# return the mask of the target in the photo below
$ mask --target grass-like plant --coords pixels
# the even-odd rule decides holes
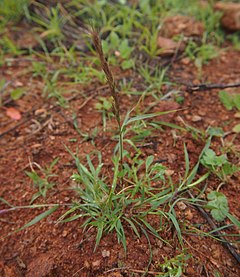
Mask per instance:
[[[28,6],[28,5],[30,2],[30,0],[1,0],[0,3],[0,25],[2,24],[4,25],[10,21],[12,21],[17,22],[20,18],[22,16],[25,14],[27,16],[29,15]]]
[[[39,164],[35,163],[30,164],[32,171],[27,171],[25,172],[27,176],[31,179],[34,185],[34,187],[38,189],[38,191],[33,195],[30,203],[32,203],[37,199],[42,196],[45,200],[48,191],[54,187],[56,183],[51,182],[50,179],[52,177],[56,177],[56,175],[52,173],[53,168],[57,163],[59,159],[60,158],[55,158],[50,165],[45,168],[42,168]],[[40,173],[33,169],[33,166],[37,167],[40,172]]]
[[[79,218],[86,218],[83,224],[83,228],[95,226],[97,230],[95,250],[98,245],[104,233],[115,231],[119,242],[121,242],[126,251],[127,246],[124,226],[128,225],[132,229],[136,236],[140,238],[140,231],[148,237],[150,233],[161,239],[157,231],[147,220],[147,216],[153,214],[167,217],[163,210],[159,210],[159,205],[166,203],[170,196],[170,188],[167,188],[163,185],[159,190],[152,187],[151,182],[160,182],[164,184],[165,180],[165,167],[158,163],[154,163],[154,157],[150,156],[144,161],[136,158],[132,166],[124,164],[123,172],[119,172],[119,160],[117,156],[113,156],[113,178],[110,180],[103,175],[102,170],[104,166],[100,152],[98,155],[98,164],[94,166],[89,155],[87,158],[87,166],[80,162],[79,158],[70,151],[71,155],[75,160],[77,166],[78,172],[71,177],[75,182],[75,190],[79,195],[81,200],[65,213],[59,220],[63,222],[75,220]],[[128,185],[119,191],[118,185],[120,178],[120,173]],[[144,174],[139,177],[141,167],[145,168]]]

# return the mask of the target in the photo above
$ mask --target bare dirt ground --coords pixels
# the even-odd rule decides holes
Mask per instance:
[[[13,58],[11,62],[0,67],[0,75],[12,82],[11,87],[24,86],[29,91],[26,95],[13,103],[10,99],[0,111],[0,196],[14,206],[27,206],[36,190],[24,171],[30,171],[29,162],[35,162],[43,167],[51,163],[54,158],[60,158],[54,169],[56,176],[51,179],[57,184],[48,192],[46,200],[40,199],[38,203],[58,204],[70,203],[77,197],[73,191],[68,189],[71,185],[70,177],[76,170],[73,159],[66,150],[66,146],[74,153],[78,147],[80,157],[84,158],[86,154],[96,149],[102,151],[106,168],[111,172],[111,158],[116,142],[111,138],[111,134],[102,132],[102,114],[95,109],[98,97],[107,95],[108,87],[95,82],[88,86],[74,86],[80,92],[69,101],[69,106],[66,110],[55,103],[52,99],[43,99],[41,95],[42,83],[40,79],[32,77],[28,71],[31,61],[23,58]],[[139,241],[130,229],[126,227],[127,255],[118,241],[115,234],[105,234],[96,252],[93,252],[96,233],[94,229],[83,231],[80,220],[56,225],[56,221],[66,209],[62,207],[46,219],[24,230],[14,233],[15,230],[21,227],[40,213],[40,209],[17,209],[1,214],[0,275],[8,277],[15,276],[141,276],[148,264],[150,252],[147,239],[143,236]],[[187,262],[185,276],[219,276],[214,273],[219,272],[224,276],[240,276],[240,266],[222,243],[212,238],[188,234],[187,229],[189,223],[204,231],[211,231],[207,222],[194,207],[188,205],[183,209],[177,209],[177,217],[183,228],[183,236],[186,249],[192,256]],[[171,100],[162,101],[152,108],[151,112],[179,109],[179,111],[160,117],[160,120],[180,125],[184,122],[200,130],[206,130],[209,125],[222,128],[226,133],[239,122],[235,111],[226,111],[218,97],[218,90],[187,92],[184,85],[175,85],[184,95],[184,103],[180,105]],[[196,163],[204,144],[201,138],[194,138],[190,133],[180,132],[174,133],[171,128],[163,127],[145,140],[142,149],[144,156],[152,154],[158,159],[163,159],[174,180],[184,173],[185,165],[184,161],[183,142],[187,144],[191,165]],[[203,67],[202,80],[206,83],[224,83],[239,82],[240,70],[239,53],[230,47],[216,58]],[[181,253],[174,227],[162,231],[161,236],[169,241],[170,247],[150,236],[152,246],[153,259],[150,268],[149,276],[157,275],[158,265],[164,262],[164,258],[171,258]],[[179,59],[173,63],[169,76],[170,79],[198,83],[197,71],[191,60]],[[239,192],[239,174],[235,174],[228,183],[221,187],[221,191],[226,195],[229,202],[230,211],[236,218],[240,219]],[[79,127],[83,133],[93,134],[97,126],[99,131],[96,137],[84,141],[72,126],[72,111],[76,112]],[[4,107],[14,105],[22,114],[21,120],[15,121],[6,116]],[[121,95],[121,105],[123,115],[137,100],[137,96],[129,96]],[[224,139],[225,145],[234,141],[234,150],[239,156],[240,146],[239,134],[230,133]],[[208,181],[208,190],[217,189],[220,181],[213,176]],[[220,139],[216,138],[213,143],[217,150],[221,145]],[[130,73],[122,73],[114,69],[119,78]],[[9,208],[6,204],[1,203],[1,210]],[[233,155],[234,163],[238,165],[237,155]],[[147,98],[144,104],[146,108],[151,100]],[[234,88],[235,93],[240,93],[239,88]],[[236,244],[236,251],[240,251],[239,245]],[[66,87],[67,92],[72,87]],[[240,233],[232,227],[235,233]]]

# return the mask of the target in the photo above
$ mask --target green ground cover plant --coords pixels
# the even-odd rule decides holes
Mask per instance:
[[[31,164],[32,169],[31,173],[30,171],[27,171],[25,172],[27,176],[31,179],[34,185],[38,190],[32,197],[30,204],[31,203],[32,203],[37,199],[40,197],[46,198],[47,192],[55,186],[55,183],[50,181],[51,177],[56,177],[57,175],[52,173],[53,168],[57,163],[59,159],[60,158],[57,158],[52,161],[52,162],[48,167],[44,168],[42,168],[39,164],[35,163]],[[39,173],[33,169],[33,165],[34,166],[41,172]]]

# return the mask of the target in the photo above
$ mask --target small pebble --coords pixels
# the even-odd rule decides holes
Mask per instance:
[[[94,261],[92,263],[92,267],[98,268],[100,265],[101,261],[99,260]]]
[[[182,211],[184,211],[187,207],[185,203],[181,201],[180,200],[177,204],[177,207]]]
[[[109,257],[110,255],[110,251],[108,250],[103,250],[102,253],[103,258]]]
[[[198,116],[199,115],[194,115],[194,117],[193,115],[191,119],[192,121],[193,122],[198,122],[202,120],[202,117]]]

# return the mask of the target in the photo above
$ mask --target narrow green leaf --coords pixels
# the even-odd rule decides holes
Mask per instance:
[[[161,125],[175,129],[177,129],[183,131],[187,131],[186,128],[184,128],[175,124],[167,122],[162,121],[158,121],[154,123]]]
[[[169,111],[165,111],[152,114],[139,115],[131,118],[126,121],[128,122],[124,123],[127,125],[136,121],[143,120],[151,118],[162,115],[175,112],[178,110],[171,110]]]
[[[196,181],[192,183],[187,185],[190,189],[191,188],[202,182],[206,179],[207,179],[210,174],[208,171],[207,173],[202,176],[196,180]]]
[[[240,229],[240,221],[235,217],[229,213],[227,213],[227,216],[236,227]]]
[[[126,239],[124,229],[120,219],[119,220],[118,218],[117,223],[115,228],[117,232],[118,241],[121,242],[122,242],[125,253],[126,253],[127,249],[126,243]]]
[[[134,223],[129,219],[125,217],[124,216],[125,221],[127,221],[132,228],[137,237],[140,238],[140,236],[139,232],[138,232],[136,227]]]
[[[75,220],[79,218],[85,216],[82,214],[79,214],[72,216],[65,219],[60,222],[66,223],[64,222],[70,222]]]
[[[0,201],[7,205],[11,207],[14,207],[14,205],[10,204],[8,201],[1,197],[0,196]]]
[[[96,243],[94,248],[94,252],[95,252],[97,247],[99,244],[102,237],[103,232],[103,228],[104,224],[103,222],[98,222],[98,224],[94,226],[97,226],[97,232],[96,239]]]
[[[190,169],[189,164],[189,157],[186,145],[184,142],[184,149],[185,163],[185,174],[184,179],[186,179],[188,175],[189,171],[189,167]]]
[[[59,206],[57,205],[48,210],[44,212],[37,216],[32,220],[19,229],[20,230],[26,229],[27,228],[35,224],[41,220],[45,218],[50,215],[57,210]]]
[[[183,243],[181,231],[180,227],[175,216],[171,213],[167,213],[167,214],[171,220],[177,232],[180,244],[183,245]]]
[[[145,226],[157,237],[159,237],[159,235],[155,229],[145,220],[141,218],[140,219]]]

